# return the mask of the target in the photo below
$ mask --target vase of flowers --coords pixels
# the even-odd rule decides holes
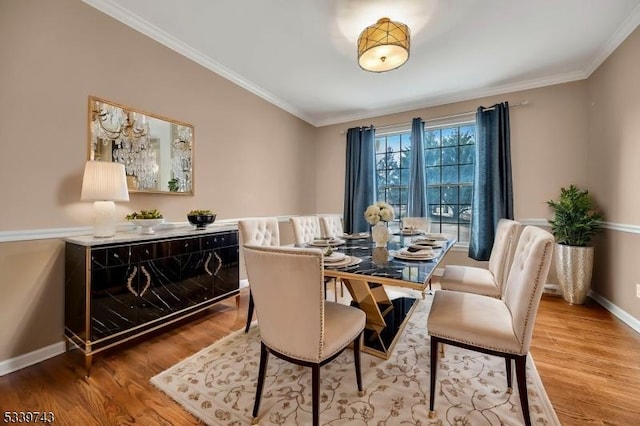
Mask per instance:
[[[386,247],[389,237],[389,232],[386,223],[394,219],[394,210],[390,205],[384,202],[376,202],[375,204],[368,206],[364,213],[365,218],[368,223],[372,225],[371,234],[372,238],[376,245],[376,247]]]

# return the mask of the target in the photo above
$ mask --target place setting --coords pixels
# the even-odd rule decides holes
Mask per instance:
[[[330,238],[315,238],[312,242],[308,243],[309,246],[318,247],[326,247],[328,246],[333,247],[343,245],[347,242],[343,239],[332,237]]]
[[[395,233],[395,235],[408,236],[412,236],[421,235],[425,234],[425,231],[417,228],[414,226],[408,226],[403,228],[397,233]]]
[[[367,232],[360,232],[358,233],[349,234],[347,233],[343,233],[341,237],[346,240],[359,240],[366,239],[370,237],[370,234]]]
[[[398,259],[405,260],[419,260],[417,261],[431,260],[437,258],[441,251],[439,250],[435,250],[430,247],[426,247],[413,244],[395,251],[391,252],[392,256]]]
[[[418,248],[441,248],[445,245],[446,241],[444,240],[439,240],[433,239],[426,237],[420,237],[412,240],[411,245]]]
[[[333,250],[330,246],[327,249],[323,251],[323,260],[326,268],[342,268],[354,266],[358,264],[363,260],[359,258],[354,256],[345,255],[345,253]]]

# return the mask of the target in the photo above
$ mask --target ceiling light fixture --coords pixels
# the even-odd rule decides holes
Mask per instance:
[[[408,26],[402,23],[391,20],[385,17],[378,20],[376,24],[368,27],[361,33],[358,39],[358,62],[361,68],[367,71],[376,72],[383,72],[395,69],[403,65],[409,59],[410,35]]]

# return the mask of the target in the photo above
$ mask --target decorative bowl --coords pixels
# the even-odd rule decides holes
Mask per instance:
[[[204,229],[210,224],[214,222],[216,218],[216,214],[208,214],[204,215],[187,215],[188,221],[192,224],[196,226],[196,230],[200,229]]]
[[[153,227],[163,223],[165,218],[161,218],[159,219],[131,219],[131,222],[141,227],[140,234],[153,234],[154,232]]]

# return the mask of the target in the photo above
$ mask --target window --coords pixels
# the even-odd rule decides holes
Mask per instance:
[[[382,136],[376,136],[376,183],[377,189],[376,200],[385,201],[391,205],[394,209],[395,215],[395,221],[389,224],[391,230],[398,230],[400,221],[402,217],[406,216],[408,198],[407,195],[407,189],[409,178],[409,158],[411,147],[411,136],[410,132],[404,132]]]
[[[459,243],[469,243],[475,150],[475,123],[462,123],[458,124],[429,128],[425,130],[424,148],[425,170],[427,190],[428,216],[431,222],[431,232],[441,232],[457,236]],[[411,136],[409,130],[391,134],[376,136],[377,200],[384,200],[394,207],[396,219],[389,227],[397,231],[403,217],[407,216],[407,193],[409,177],[409,157],[411,149]]]

